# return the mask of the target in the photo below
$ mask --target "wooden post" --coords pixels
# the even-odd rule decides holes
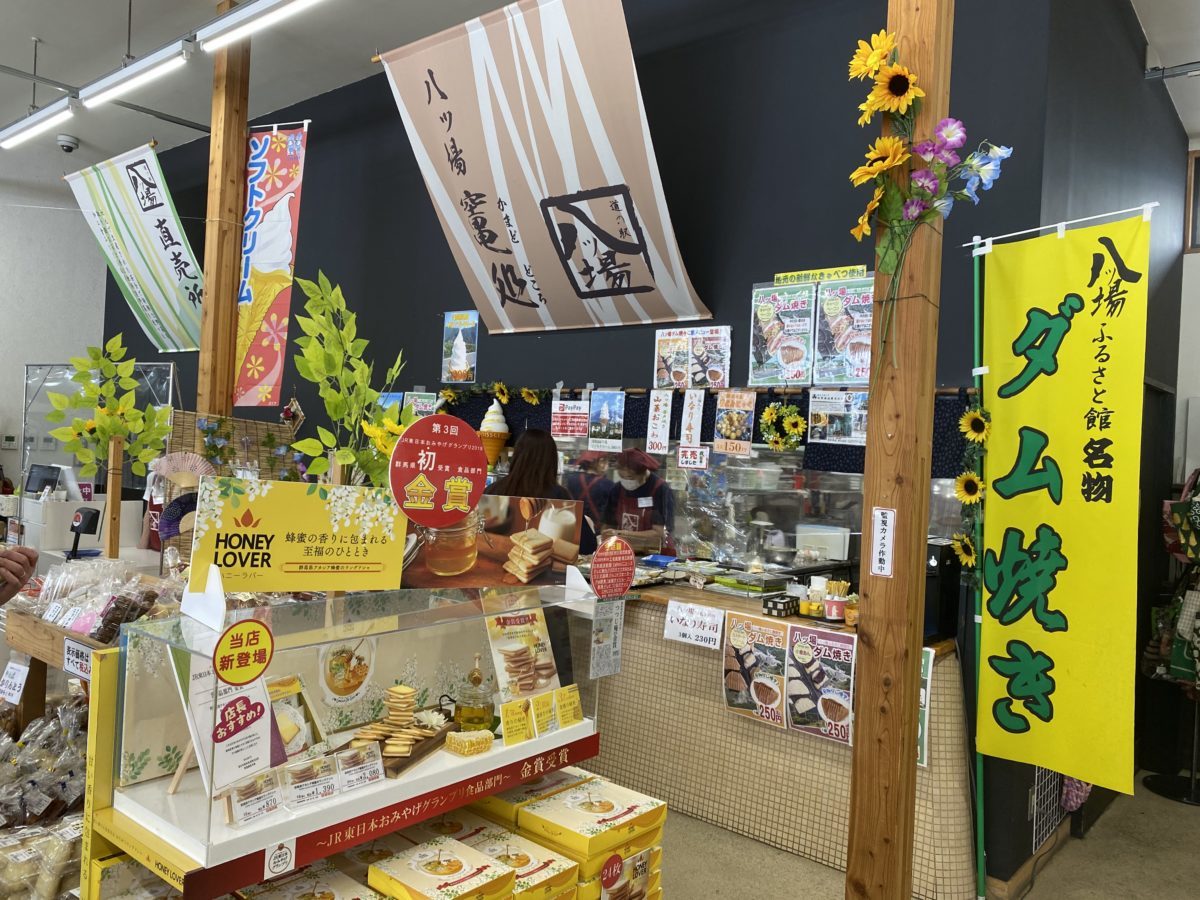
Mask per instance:
[[[122,472],[124,457],[124,439],[118,436],[110,438],[108,453],[106,508],[104,529],[105,533],[105,553],[108,558],[115,559],[120,557]]]
[[[941,225],[916,230],[901,277],[888,348],[881,348],[881,328],[874,329],[872,364],[876,371],[871,388],[864,484],[860,622],[856,669],[856,705],[846,886],[846,898],[911,898],[920,656],[922,641],[941,264]],[[926,95],[915,123],[916,140],[930,138],[937,122],[948,114],[954,0],[889,0],[887,30],[897,34],[900,62],[915,72]],[[872,576],[873,509],[894,510],[892,577]],[[876,275],[875,298],[885,297],[889,278]],[[875,322],[883,318],[877,304]]]
[[[236,376],[237,293],[240,275],[250,60],[250,41],[243,40],[216,51],[214,61],[207,211],[204,260],[205,294],[202,309],[201,338],[196,409],[213,415],[230,416]],[[230,0],[220,0],[217,11],[224,13],[235,4]]]

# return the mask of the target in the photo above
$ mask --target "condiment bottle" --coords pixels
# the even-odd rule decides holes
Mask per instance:
[[[493,695],[491,691],[483,686],[484,677],[480,666],[481,654],[474,655],[474,668],[468,673],[467,680],[459,689],[455,710],[455,720],[462,731],[469,731],[491,729],[494,715]]]

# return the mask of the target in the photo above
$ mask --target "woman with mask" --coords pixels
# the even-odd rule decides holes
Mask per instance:
[[[659,468],[659,462],[639,448],[628,448],[618,455],[616,462],[619,481],[612,493],[605,535],[616,534],[626,539],[637,551],[674,553],[674,544],[671,534],[674,528],[674,498],[672,490],[666,482],[654,472]]]

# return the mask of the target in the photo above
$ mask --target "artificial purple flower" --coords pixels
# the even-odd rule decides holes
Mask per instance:
[[[959,164],[960,159],[955,150],[945,145],[937,146],[934,154],[934,158],[948,167],[953,167]]]
[[[933,141],[927,140],[915,145],[912,150],[914,154],[927,162],[932,161],[939,147]]]
[[[958,119],[948,117],[940,121],[933,131],[938,144],[953,150],[960,148],[965,144],[967,135],[963,123]]]
[[[931,195],[935,195],[938,191],[939,185],[939,180],[936,174],[926,168],[914,172],[911,177],[911,182],[913,186],[922,190]]]
[[[928,208],[928,203],[924,200],[917,198],[909,199],[904,205],[903,210],[904,219],[907,221],[913,221],[920,217]]]

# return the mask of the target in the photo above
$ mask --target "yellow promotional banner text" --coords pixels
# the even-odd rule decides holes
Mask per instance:
[[[981,753],[1037,765],[1122,792],[1132,794],[1138,503],[1150,224],[1139,217],[998,246],[985,257],[984,334],[984,406],[992,418],[987,450],[983,552],[978,563],[984,589],[977,742]]]
[[[307,484],[298,482],[261,481],[205,476],[200,483],[194,529],[189,590],[203,592],[210,564],[219,566],[226,591],[326,591],[395,590],[400,584],[407,518],[398,510],[387,488]]]

